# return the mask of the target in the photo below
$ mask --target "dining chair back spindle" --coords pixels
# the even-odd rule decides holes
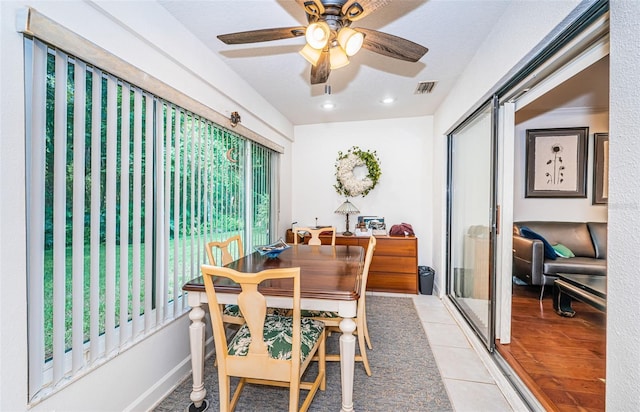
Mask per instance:
[[[331,246],[335,246],[336,236],[336,228],[334,227],[313,228],[305,227],[297,227],[293,228],[294,244],[298,244],[298,236],[304,238],[305,233],[309,233],[311,237],[307,244],[312,245],[321,245],[320,234],[330,233],[332,237],[331,240]]]
[[[235,235],[222,241],[212,241],[207,243],[206,248],[209,264],[216,267],[216,261],[215,257],[218,251],[221,258],[222,267],[235,260],[231,252],[234,244],[238,259],[244,256],[244,252],[243,243],[240,235]],[[243,325],[245,321],[237,305],[221,305],[220,309],[222,312],[223,321],[228,324]]]
[[[218,250],[221,256],[221,266],[225,266],[234,260],[244,256],[244,252],[243,243],[240,235],[235,235],[222,241],[212,241],[207,243],[207,253],[210,265],[216,266],[215,251]],[[231,252],[234,244],[238,255],[234,258]]]
[[[220,408],[221,412],[233,411],[246,384],[257,384],[289,387],[289,412],[298,410],[300,389],[309,391],[299,410],[306,412],[318,389],[325,390],[326,384],[325,351],[325,328],[324,323],[301,317],[300,304],[300,267],[290,268],[269,269],[256,273],[242,273],[229,268],[202,265],[201,269],[208,301],[211,307],[217,307],[218,302],[214,285],[214,278],[226,278],[240,285],[242,290],[236,299],[246,321],[229,342],[220,311],[210,310],[218,372]],[[284,280],[289,279],[293,282],[292,317],[267,314],[266,297],[258,290],[258,285],[271,279]],[[313,358],[318,359],[318,371],[315,380],[303,382],[301,378]],[[232,397],[230,397],[230,377],[239,377],[240,380]]]

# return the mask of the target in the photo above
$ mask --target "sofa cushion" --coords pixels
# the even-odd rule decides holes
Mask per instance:
[[[545,260],[543,267],[543,273],[546,275],[555,275],[559,273],[565,273],[586,274],[606,276],[607,272],[606,260],[602,259],[579,257],[572,258],[560,259],[555,261]]]
[[[596,255],[591,236],[587,224],[583,222],[529,221],[524,221],[516,223],[521,229],[524,225],[545,238],[551,244],[556,244],[561,243],[570,249],[576,256],[581,257],[595,258]]]
[[[568,258],[575,257],[575,255],[569,248],[562,244],[557,244],[552,246],[559,257]]]
[[[549,242],[542,236],[529,228],[525,226],[520,226],[520,232],[523,237],[530,239],[536,239],[541,240],[544,246],[544,254],[546,259],[556,260],[557,256],[555,251]]]
[[[588,222],[587,225],[595,248],[596,256],[594,257],[601,259],[607,259],[607,223],[601,222]]]

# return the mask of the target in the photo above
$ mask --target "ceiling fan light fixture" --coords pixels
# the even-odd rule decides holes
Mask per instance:
[[[322,21],[318,21],[310,24],[307,28],[305,33],[305,37],[308,45],[316,49],[322,50],[327,44],[329,40],[331,32],[329,26],[326,22]]]
[[[330,62],[330,66],[331,70],[337,69],[345,66],[349,64],[349,60],[347,55],[343,49],[339,45],[331,48],[329,53]]]
[[[343,27],[338,33],[337,38],[338,42],[345,52],[347,56],[352,56],[356,54],[361,48],[363,44],[364,40],[364,34],[348,27]]]
[[[299,54],[303,56],[306,60],[314,66],[317,64],[320,58],[322,53],[322,49],[316,49],[307,44],[299,52]]]

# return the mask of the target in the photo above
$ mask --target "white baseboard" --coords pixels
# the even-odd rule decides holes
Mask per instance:
[[[127,412],[144,411],[150,411],[154,409],[186,379],[190,379],[192,375],[191,356],[186,357],[178,365],[156,382],[156,384],[143,393],[140,397],[130,404],[125,410]],[[213,339],[211,336],[205,343],[205,360],[209,359],[214,352],[214,346]]]

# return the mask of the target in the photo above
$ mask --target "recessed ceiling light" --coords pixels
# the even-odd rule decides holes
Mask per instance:
[[[321,107],[326,110],[331,110],[335,108],[335,104],[332,102],[324,102]]]
[[[390,104],[394,102],[395,100],[395,98],[391,97],[387,97],[383,99],[380,101],[384,104]]]

